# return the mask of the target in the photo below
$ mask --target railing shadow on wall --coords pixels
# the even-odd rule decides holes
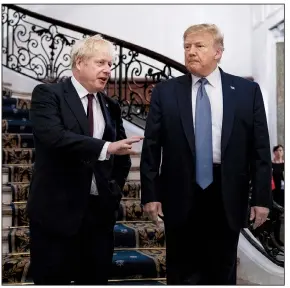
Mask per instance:
[[[188,73],[185,66],[153,51],[113,37],[35,13],[12,4],[2,5],[2,65],[14,71],[36,80],[47,83],[53,83],[61,81],[70,75],[70,51],[73,44],[78,40],[91,35],[100,34],[106,39],[114,43],[117,55],[116,61],[112,67],[112,72],[106,88],[107,96],[117,99],[121,106],[123,118],[144,129],[149,108],[150,98],[152,89],[156,83]],[[274,215],[268,223],[256,231],[251,230],[252,234],[262,243],[263,249],[243,230],[244,236],[263,254],[279,266],[284,266],[284,253],[281,261],[281,247],[276,247],[272,235],[276,219],[284,214],[284,208],[279,210],[276,206]],[[249,76],[248,79],[254,80]]]

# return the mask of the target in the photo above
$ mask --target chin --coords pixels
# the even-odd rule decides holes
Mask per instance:
[[[195,69],[197,68],[195,67],[190,66],[188,69],[190,73],[194,74],[195,75],[199,75],[200,73],[199,74],[199,69]]]

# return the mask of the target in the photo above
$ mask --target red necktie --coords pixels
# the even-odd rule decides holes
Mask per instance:
[[[87,95],[88,101],[87,111],[87,115],[89,122],[89,126],[90,136],[93,137],[94,129],[94,124],[93,107],[93,102],[94,96],[93,94],[89,94]]]

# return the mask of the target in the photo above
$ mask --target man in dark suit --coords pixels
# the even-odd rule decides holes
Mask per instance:
[[[72,69],[73,76],[63,82],[56,84],[43,84],[36,86],[32,94],[30,116],[33,127],[36,155],[27,208],[30,220],[31,254],[31,266],[34,283],[38,285],[69,285],[73,280],[76,284],[103,285],[107,284],[111,266],[114,246],[113,231],[122,190],[131,166],[130,154],[134,153],[132,143],[139,142],[142,137],[136,136],[127,139],[122,122],[120,107],[117,103],[102,93],[109,78],[113,60],[114,46],[97,35],[81,41],[74,46],[71,53]]]
[[[154,222],[158,222],[158,215],[164,214],[167,256],[167,283],[172,285],[193,284],[221,285],[236,284],[236,270],[237,248],[240,229],[247,226],[248,219],[249,182],[251,178],[253,187],[250,219],[254,221],[254,227],[259,226],[266,220],[271,202],[271,163],[268,130],[262,95],[258,84],[226,73],[218,67],[223,51],[223,37],[216,25],[202,24],[189,27],[184,34],[185,63],[189,74],[156,85],[151,98],[151,104],[146,126],[141,161],[141,200],[145,210]]]

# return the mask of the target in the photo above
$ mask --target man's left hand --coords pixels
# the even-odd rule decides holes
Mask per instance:
[[[263,224],[267,219],[269,213],[269,209],[265,207],[253,206],[252,208],[251,206],[251,210],[250,219],[251,221],[255,219],[254,226],[253,224],[253,229],[255,229]]]

